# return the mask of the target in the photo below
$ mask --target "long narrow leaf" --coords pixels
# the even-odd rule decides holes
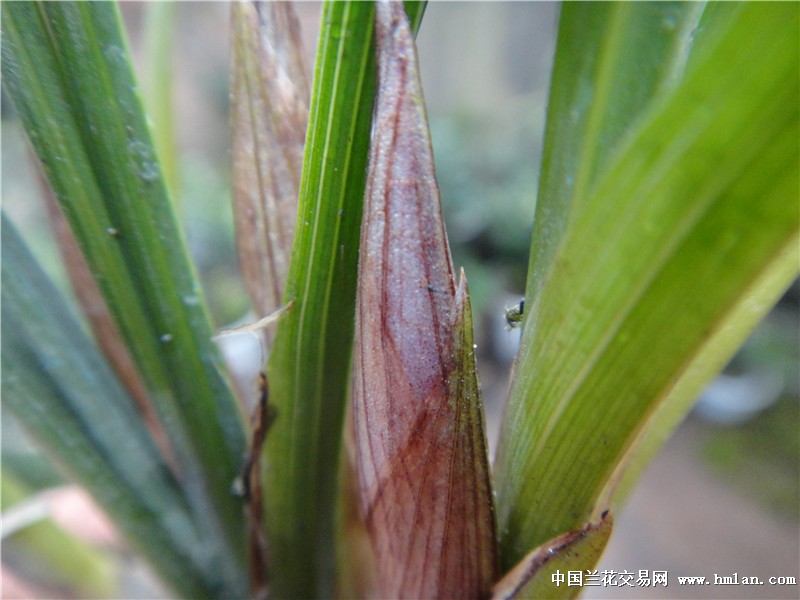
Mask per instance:
[[[285,299],[295,301],[294,309],[280,322],[267,370],[272,398],[279,412],[265,447],[265,520],[274,560],[272,586],[277,597],[312,597],[329,595],[325,587],[332,583],[334,477],[349,368],[358,237],[371,106],[372,60],[370,50],[372,5],[365,3],[330,2],[324,6],[300,194],[298,222]]]
[[[198,285],[178,230],[138,97],[116,7],[109,3],[13,3],[3,3],[3,79],[54,191],[122,335],[126,341],[160,415],[180,464],[182,484],[190,490],[189,498],[210,539],[216,540],[219,563],[233,593],[243,593],[245,582],[242,510],[229,492],[243,452],[243,429],[233,396],[218,370],[218,357],[211,341],[211,329]]]
[[[145,31],[146,71],[143,75],[144,102],[152,122],[153,140],[167,188],[173,200],[179,199],[179,186],[180,180],[173,100],[174,74],[174,60],[172,55],[175,30],[175,14],[178,6],[172,2],[151,2],[146,5],[145,22]]]
[[[294,300],[294,307],[280,323],[267,369],[272,401],[279,412],[266,442],[264,458],[265,522],[273,556],[273,590],[277,597],[306,597],[329,596],[333,587],[336,480],[344,409],[348,388],[353,331],[357,259],[375,76],[372,37],[374,8],[370,2],[328,2],[324,5],[306,141],[297,226],[284,303]],[[421,14],[421,4],[411,3],[414,16]]]
[[[131,401],[102,358],[83,332],[52,285],[23,245],[15,230],[3,217],[2,233],[2,345],[3,401],[56,461],[74,479],[85,486],[136,548],[140,550],[172,587],[186,597],[214,597],[226,585],[214,563],[213,540],[203,540],[202,532],[192,520],[190,509],[178,484],[154,445]]]
[[[147,391],[124,341],[116,326],[107,306],[78,246],[66,220],[49,186],[42,180],[41,189],[52,230],[57,244],[75,296],[92,330],[96,342],[135,404],[143,420],[164,457],[177,473],[179,469],[174,460],[174,455],[169,440],[158,418]]]
[[[700,387],[734,350],[734,345],[769,307],[797,272],[798,210],[798,145],[800,115],[798,81],[798,7],[794,5],[743,5],[720,37],[691,59],[685,78],[670,92],[658,99],[588,191],[589,195],[569,225],[524,326],[523,343],[512,386],[497,465],[498,514],[503,564],[510,566],[529,549],[560,532],[576,529],[615,494],[608,486],[651,417],[668,406],[685,411]]]

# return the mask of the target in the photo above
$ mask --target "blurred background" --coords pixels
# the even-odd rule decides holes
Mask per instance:
[[[800,576],[800,286],[793,286],[724,372],[700,398],[694,410],[652,464],[616,522],[615,531],[599,569],[669,571],[668,588],[586,588],[585,598],[797,598],[799,587],[678,587],[677,576],[739,575],[744,576]],[[456,267],[465,266],[475,310],[480,372],[485,398],[490,439],[495,440],[520,330],[508,329],[503,310],[519,302],[523,294],[544,125],[548,81],[555,44],[558,4],[549,2],[434,2],[429,5],[417,41],[444,211]],[[229,6],[215,2],[173,4],[174,48],[162,59],[173,63],[174,113],[181,176],[177,207],[217,327],[245,318],[250,305],[239,274],[233,237],[229,173]],[[58,252],[51,240],[30,155],[12,107],[3,99],[2,155],[3,205],[48,271],[70,295]],[[123,577],[128,597],[158,597],[164,594],[145,567],[121,547],[111,528],[98,517],[94,526],[85,513],[89,500],[67,487],[44,497],[44,512],[102,548],[117,553],[125,566],[112,577]],[[62,598],[71,593],[40,568],[19,535],[3,526],[3,598]],[[27,493],[63,483],[37,455],[11,417],[3,411],[4,512],[13,506],[7,474]],[[141,83],[147,80],[144,51],[149,5],[142,2],[121,4]],[[303,2],[296,6],[303,30],[309,66],[312,62],[319,19],[319,4]]]

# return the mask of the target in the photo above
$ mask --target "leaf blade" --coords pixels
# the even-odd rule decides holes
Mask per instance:
[[[608,512],[602,514],[597,522],[589,523],[578,529],[549,540],[526,555],[514,569],[507,574],[493,588],[492,600],[515,600],[545,598],[576,598],[588,580],[582,577],[591,573],[592,568],[599,560],[611,534],[613,526],[613,519]],[[566,581],[566,575],[576,572],[582,573],[581,583],[577,585]]]
[[[531,305],[551,265],[554,254],[573,213],[578,211],[587,198],[588,190],[623,139],[626,131],[639,118],[659,92],[674,86],[688,56],[692,32],[703,9],[703,3],[664,3],[609,3],[594,5],[579,3],[563,4],[559,26],[558,46],[549,100],[545,151],[543,157],[531,248],[529,277],[525,294]]]
[[[111,4],[12,3],[3,5],[3,77],[34,148],[119,329],[128,344],[172,442],[197,519],[218,542],[220,561],[235,594],[245,589],[242,513],[230,491],[243,448],[243,429],[234,399],[218,368],[222,364],[211,341],[211,330],[201,294],[170,204],[136,90],[116,7]]]
[[[692,60],[684,81],[656,103],[590,192],[591,198],[571,223],[527,324],[504,425],[507,432],[497,463],[498,505],[504,564],[509,565],[527,549],[602,507],[597,502],[618,502],[613,489],[628,453],[652,415],[665,406],[685,413],[699,384],[713,373],[699,361],[713,361],[718,368],[734,348],[719,343],[724,333],[728,344],[740,340],[797,272],[797,262],[785,249],[797,239],[798,217],[792,198],[797,198],[797,102],[796,9],[744,6],[721,37]],[[748,317],[733,323],[731,316]]]
[[[2,310],[4,326],[2,352],[4,401],[55,461],[63,466],[72,478],[85,485],[130,541],[146,555],[157,570],[172,587],[189,597],[212,597],[222,584],[203,554],[206,548],[182,491],[155,447],[126,394],[26,249],[12,226],[3,216]],[[99,389],[104,393],[103,402],[96,401]]]

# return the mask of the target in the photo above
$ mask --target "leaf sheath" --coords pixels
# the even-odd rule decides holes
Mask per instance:
[[[254,306],[260,318],[280,308],[288,273],[296,220],[305,135],[308,122],[309,89],[299,36],[298,24],[291,2],[236,2],[231,5],[234,43],[233,51],[231,123],[232,127],[232,177],[237,246],[243,275]]]
[[[357,464],[363,512],[375,556],[381,597],[481,597],[489,591],[496,569],[494,521],[481,407],[472,340],[472,318],[465,278],[456,288],[433,167],[431,147],[411,31],[400,3],[381,2],[376,7],[376,41],[378,61],[378,89],[361,239],[354,358],[353,409]]]

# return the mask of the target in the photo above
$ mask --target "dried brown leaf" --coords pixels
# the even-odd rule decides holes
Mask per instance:
[[[310,94],[296,17],[290,2],[234,2],[232,6],[233,38],[233,56],[231,109],[232,129],[232,173],[234,188],[234,209],[239,258],[247,288],[257,312],[262,317],[279,310],[288,271],[295,225]]]
[[[250,419],[252,433],[249,450],[239,479],[243,500],[248,530],[250,563],[250,582],[253,598],[258,599],[267,598],[269,591],[269,579],[267,567],[269,560],[269,545],[263,530],[263,491],[261,479],[261,458],[263,445],[270,427],[274,421],[276,413],[269,401],[268,381],[266,376],[262,371],[259,375],[259,400]]]
[[[472,319],[465,278],[456,289],[433,166],[430,140],[411,31],[401,2],[379,2],[376,11],[376,41],[379,76],[362,232],[357,303],[353,396],[357,463],[362,507],[375,556],[381,597],[477,598],[488,593],[496,575],[494,519],[481,404],[472,341]]]

